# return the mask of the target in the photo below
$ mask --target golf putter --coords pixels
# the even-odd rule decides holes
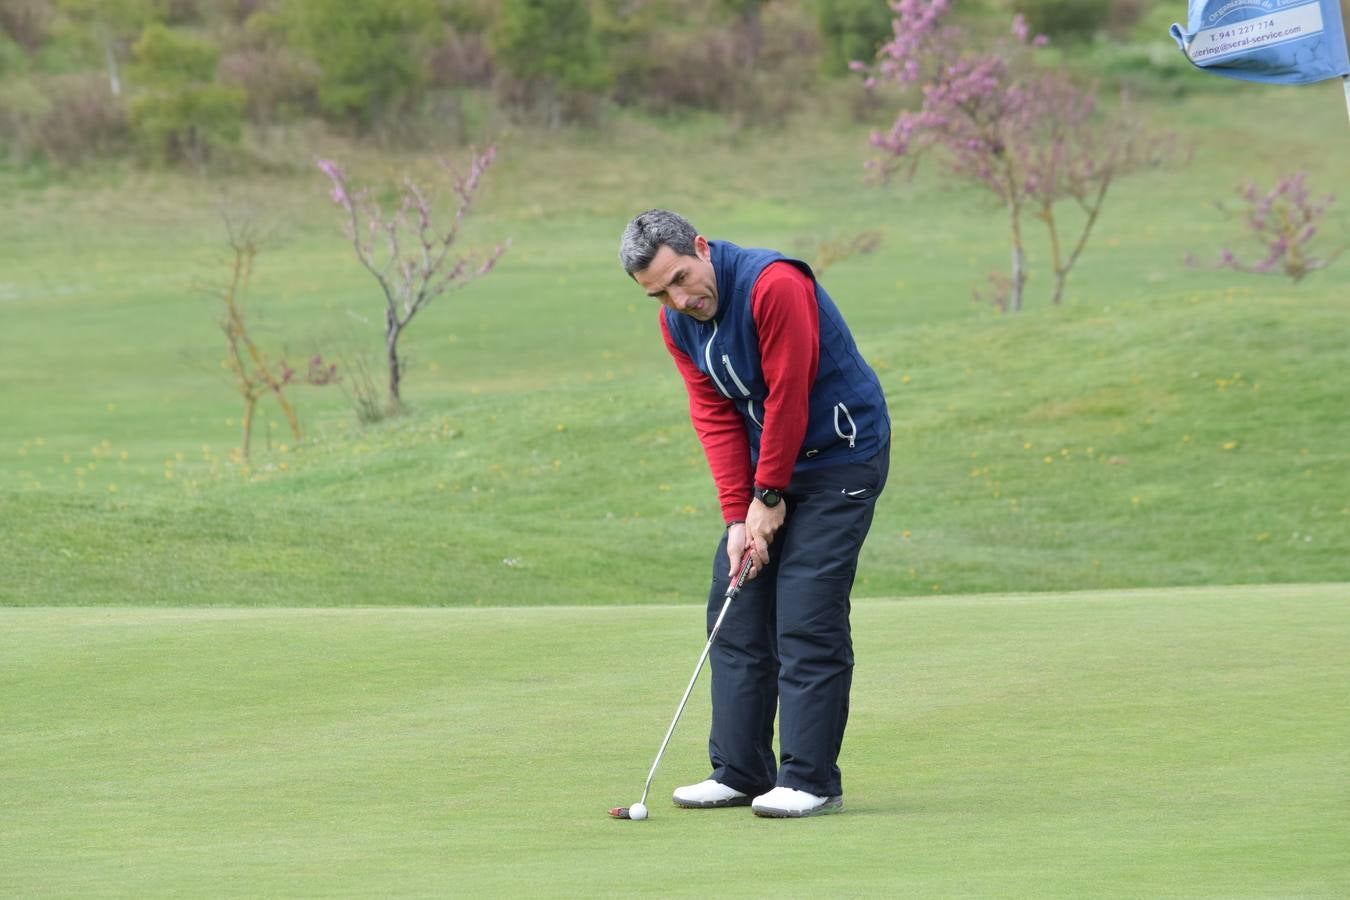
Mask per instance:
[[[703,667],[718,633],[731,605],[747,578],[753,564],[753,544],[744,555],[738,575],[727,588],[725,599],[720,612],[710,632],[708,639],[663,740],[647,777],[640,803],[644,810],[653,778]],[[608,811],[610,816],[617,819],[631,819],[630,811],[631,807],[615,807]]]

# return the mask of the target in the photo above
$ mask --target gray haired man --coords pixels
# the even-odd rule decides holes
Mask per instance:
[[[717,544],[708,601],[708,627],[714,622],[733,571],[747,552],[754,556],[750,578],[724,622],[710,659],[712,676],[711,774],[704,781],[676,789],[673,799],[679,807],[704,808],[750,805],[757,816],[805,817],[843,810],[842,783],[837,762],[847,721],[853,661],[849,613],[857,560],[889,469],[890,420],[879,381],[860,353],[842,316],[807,264],[773,252],[705,238],[685,218],[666,210],[651,210],[634,217],[623,233],[619,256],[626,272],[661,307],[658,318],[665,343],[686,386],[692,423],[709,463],[726,527]],[[773,751],[775,714],[779,719],[779,757]]]

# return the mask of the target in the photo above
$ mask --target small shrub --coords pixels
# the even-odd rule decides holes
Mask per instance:
[[[801,238],[797,243],[804,248],[809,257],[812,270],[818,280],[823,280],[826,271],[835,264],[854,256],[872,254],[882,244],[883,234],[877,230],[867,230],[851,234],[833,234],[825,236],[813,236]]]
[[[10,155],[19,163],[31,161],[42,156],[42,143],[40,138],[41,124],[51,110],[50,101],[34,80],[26,78],[0,79],[0,135],[4,135],[4,143]]]
[[[1106,27],[1110,34],[1117,37],[1126,37],[1149,12],[1153,4],[1150,0],[1111,0],[1107,5]]]
[[[35,52],[47,39],[56,11],[51,0],[5,0],[0,6],[0,31],[21,48],[29,53]]]
[[[798,107],[801,97],[811,89],[817,74],[820,45],[814,22],[803,9],[786,4],[770,4],[756,18],[740,18],[731,22],[662,28],[655,25],[628,33],[610,55],[616,62],[616,98],[621,104],[641,107],[662,115],[691,108],[727,114],[739,125],[778,125]]]
[[[243,114],[249,121],[260,124],[270,124],[289,121],[316,113],[318,109],[317,93],[321,72],[314,61],[283,46],[264,49],[242,49],[222,56],[217,69],[220,84],[240,90],[243,96]]]
[[[29,68],[29,62],[28,55],[23,48],[4,32],[0,32],[0,77],[11,77],[24,74]]]
[[[129,144],[130,128],[126,110],[120,98],[112,95],[106,78],[98,74],[75,73],[34,79],[16,79],[0,82],[0,132],[7,135],[10,154],[21,163],[42,160],[58,168],[73,166],[92,158],[114,155],[125,151]]]
[[[1036,33],[1075,38],[1090,37],[1106,27],[1112,14],[1112,5],[1098,0],[1018,0],[1015,6],[1024,16],[1031,30]]]
[[[487,87],[493,82],[495,71],[493,55],[483,34],[463,34],[452,28],[448,28],[442,40],[431,53],[428,62],[431,84],[446,88]]]
[[[1264,193],[1252,183],[1237,191],[1246,206],[1238,212],[1219,207],[1229,217],[1240,218],[1250,238],[1260,245],[1265,256],[1257,262],[1242,262],[1229,248],[1223,251],[1217,267],[1258,274],[1283,274],[1296,284],[1313,271],[1328,268],[1350,245],[1344,244],[1330,251],[1318,251],[1323,255],[1314,255],[1313,243],[1319,239],[1325,214],[1335,200],[1334,194],[1313,200],[1307,188],[1305,172],[1297,172],[1278,179],[1274,187]],[[1193,257],[1188,257],[1188,263],[1196,264]]]

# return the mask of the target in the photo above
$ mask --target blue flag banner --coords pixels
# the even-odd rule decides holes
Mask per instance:
[[[1188,28],[1173,24],[1171,34],[1193,65],[1230,78],[1276,84],[1305,84],[1350,75],[1350,59],[1339,0],[1188,0]]]

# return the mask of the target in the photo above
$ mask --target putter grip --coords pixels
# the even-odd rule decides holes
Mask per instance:
[[[738,592],[743,585],[753,565],[753,546],[745,552],[742,560],[738,575],[734,581],[729,587],[728,594]]]

